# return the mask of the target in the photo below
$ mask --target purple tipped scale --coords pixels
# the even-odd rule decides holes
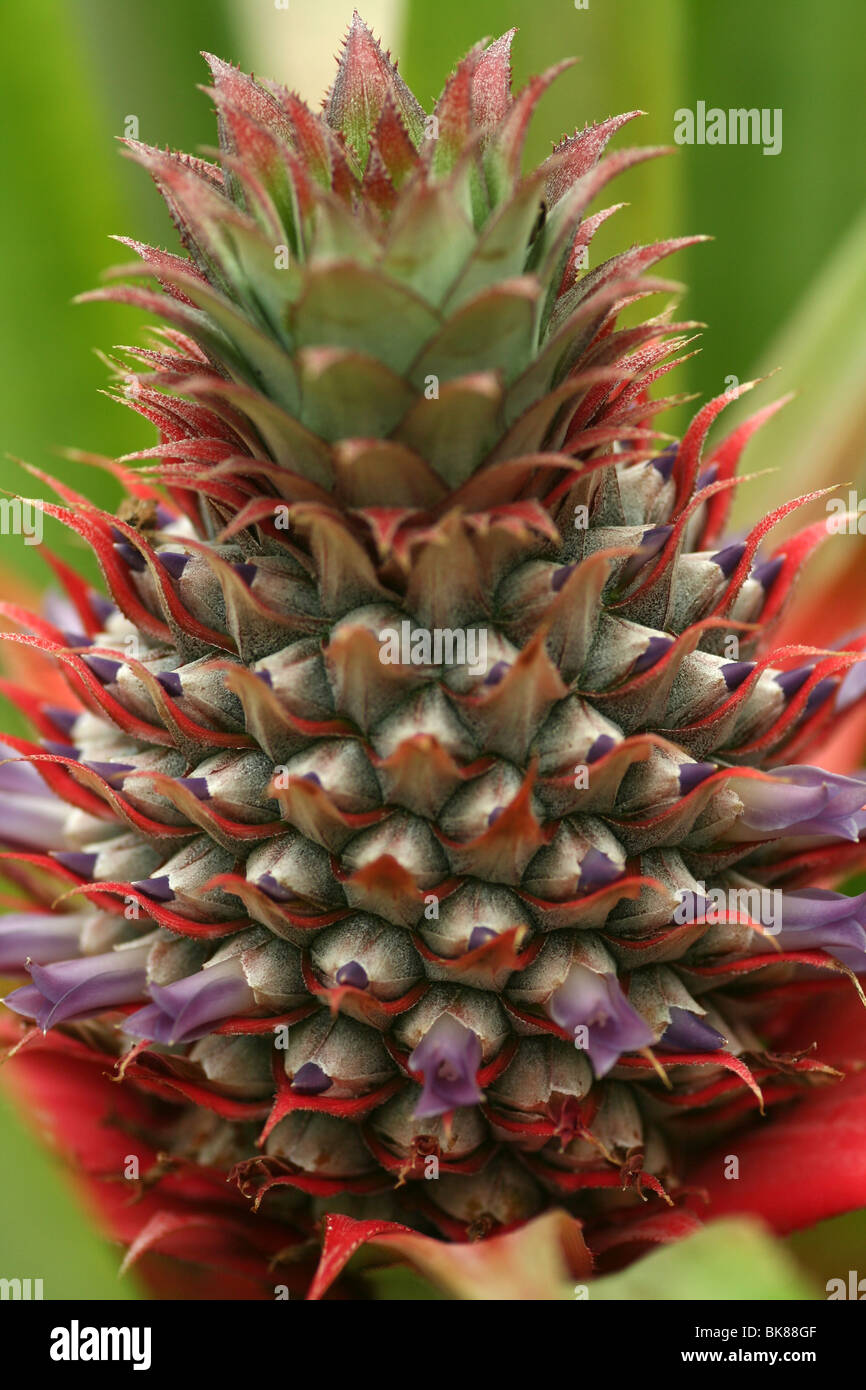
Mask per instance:
[[[183,688],[180,676],[175,671],[166,671],[157,674],[157,680],[166,692],[174,698],[183,696]]]
[[[758,581],[767,592],[769,590],[783,567],[785,556],[776,556],[769,560],[760,563],[753,568],[751,577]]]
[[[211,794],[209,790],[207,778],[203,777],[181,777],[176,779],[176,783],[192,793],[195,798],[200,801],[206,801],[211,798]]]
[[[586,760],[587,764],[591,764],[597,761],[613,750],[617,746],[617,742],[611,735],[603,734],[596,738],[586,755]]]
[[[674,638],[659,635],[651,637],[646,647],[633,664],[631,675],[638,675],[652,668],[669,652],[674,643]]]
[[[679,446],[676,442],[669,445],[658,455],[650,461],[652,465],[660,474],[665,481],[669,480],[675,465]]]
[[[124,663],[114,659],[92,654],[86,654],[83,659],[100,682],[105,685],[113,683]]]
[[[167,902],[175,898],[168,875],[159,875],[142,880],[134,881],[131,886],[150,897],[161,902]]]
[[[593,892],[607,886],[622,876],[622,871],[607,854],[595,848],[591,848],[584,856],[580,866],[579,886],[582,892]]]
[[[673,1005],[670,1010],[670,1022],[657,1046],[662,1049],[675,1052],[694,1053],[703,1053],[717,1051],[725,1045],[725,1038],[695,1013]]]
[[[556,569],[551,578],[551,586],[554,592],[558,592],[564,587],[573,571],[577,568],[576,564],[569,564]]]
[[[726,578],[730,578],[736,569],[746,551],[746,542],[735,542],[725,547],[711,556],[711,560],[719,567]]]
[[[490,669],[487,673],[483,682],[485,686],[494,686],[499,684],[504,678],[510,668],[510,663],[503,660],[498,660]]]
[[[267,873],[260,876],[256,881],[256,886],[269,898],[277,902],[283,902],[292,901],[296,896],[292,891],[283,887],[273,875]]]
[[[805,714],[810,715],[826,701],[837,690],[837,680],[832,677],[827,677],[818,681],[808,696],[805,707]]]
[[[173,579],[179,579],[183,573],[191,557],[181,552],[164,551],[159,553],[159,561]]]
[[[472,951],[477,949],[491,941],[496,939],[498,934],[490,928],[483,926],[475,926],[469,936],[468,945],[468,950]]]
[[[814,669],[814,663],[808,665],[791,669],[780,673],[774,677],[776,684],[780,687],[787,698],[791,698],[799,691],[809,678]]]
[[[661,524],[645,530],[635,552],[624,563],[617,578],[620,586],[628,585],[652,559],[659,554],[664,547],[674,528],[669,524]]]
[[[114,543],[114,550],[130,569],[136,572],[143,572],[147,567],[145,558],[136,547],[131,544],[124,538]]]
[[[80,851],[54,851],[51,856],[63,866],[86,880],[91,882],[98,858],[98,854]]]
[[[359,962],[352,960],[339,967],[336,973],[335,978],[337,985],[343,987],[349,987],[361,990],[366,989],[369,983],[369,978],[366,971]]]
[[[50,704],[46,704],[41,707],[44,715],[59,729],[67,735],[71,733],[81,714],[81,710],[72,710]]]
[[[722,665],[720,670],[728,690],[732,692],[739,688],[755,669],[755,663],[747,661],[729,662]]]
[[[709,762],[683,763],[679,769],[679,787],[681,795],[686,795],[718,770],[717,765]]]
[[[295,1074],[291,1082],[291,1089],[299,1094],[313,1096],[318,1095],[329,1089],[333,1083],[331,1079],[316,1062],[307,1062],[302,1065]]]
[[[91,760],[84,760],[83,765],[101,777],[111,785],[115,785],[118,780],[122,780],[128,773],[135,770],[135,764],[114,763]]]
[[[79,750],[73,745],[49,740],[42,740],[41,745],[44,752],[57,756],[71,759],[78,760],[80,756]]]

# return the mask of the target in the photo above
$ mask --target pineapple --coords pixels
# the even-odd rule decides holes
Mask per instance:
[[[667,310],[623,328],[620,311],[677,286],[646,272],[696,237],[634,248],[589,268],[591,238],[613,209],[588,211],[609,181],[658,149],[604,150],[635,112],[580,129],[528,174],[520,169],[527,123],[553,72],[511,95],[510,33],[467,54],[428,116],[356,14],[320,116],[289,91],[209,56],[219,128],[218,163],[126,142],[166,199],[184,255],[121,239],[140,260],[114,285],[83,297],[130,303],[163,320],[152,341],[114,361],[118,397],[156,426],[159,443],[110,466],[129,495],[113,517],[57,484],[61,504],[44,506],[96,551],[110,598],[93,592],[61,566],[69,601],[24,622],[23,640],[56,657],[72,696],[61,705],[19,692],[41,742],[10,738],[1,831],[38,908],[0,924],[0,969],[30,977],[5,1000],[33,1035],[53,1030],[67,1048],[117,1059],[119,1076],[152,1107],[150,1140],[167,1167],[219,1172],[283,1232],[308,1241],[323,1213],[390,1222],[458,1242],[504,1232],[555,1206],[596,1225],[681,1196],[685,1152],[738,1121],[834,1076],[819,1060],[772,1050],[795,992],[823,970],[854,980],[866,961],[866,900],[808,887],[856,857],[865,820],[863,783],[802,762],[806,748],[860,697],[856,651],[772,650],[768,636],[816,530],[763,553],[768,517],[744,541],[723,539],[739,456],[770,405],[704,456],[705,436],[735,390],[703,407],[679,442],[652,427],[676,400],[650,391],[682,359],[694,327]]]

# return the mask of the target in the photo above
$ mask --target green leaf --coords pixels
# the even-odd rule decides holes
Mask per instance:
[[[789,497],[823,486],[866,484],[866,390],[866,207],[834,255],[825,262],[759,360],[757,376],[780,368],[772,383],[763,388],[763,396],[794,390],[797,395],[766,431],[759,432],[745,460],[749,474],[769,467],[776,470],[772,476],[751,483],[738,491],[733,510],[733,525],[744,525],[769,511]],[[800,513],[774,532],[774,542],[814,518]],[[824,560],[842,563],[851,556],[849,548],[837,546],[824,547]],[[734,413],[742,418],[750,409],[737,407]],[[823,515],[823,501],[813,515]]]
[[[669,140],[676,108],[695,108],[699,97],[710,107],[782,110],[782,152],[765,157],[759,145],[683,146],[675,158],[683,168],[686,214],[678,230],[709,232],[716,238],[713,244],[685,255],[682,277],[691,285],[687,311],[709,324],[692,380],[706,396],[724,391],[728,374],[747,379],[756,360],[767,360],[765,345],[784,323],[805,289],[815,284],[857,218],[864,196],[864,179],[849,137],[862,123],[862,85],[857,76],[862,10],[861,0],[833,0],[817,23],[813,0],[788,0],[784,7],[734,0],[722,5],[683,3],[683,73],[665,97]],[[789,469],[777,435],[775,463]],[[786,497],[793,495],[797,484],[779,478]],[[851,283],[849,308],[856,312],[857,286]],[[780,376],[782,391],[795,379]],[[775,355],[772,366],[788,363]],[[762,514],[763,504],[756,503],[755,517]]]
[[[784,1247],[769,1236],[761,1225],[749,1220],[735,1219],[715,1222],[688,1238],[647,1255],[622,1272],[593,1281],[588,1285],[589,1301],[644,1300],[675,1301],[700,1300],[763,1300],[780,1301],[818,1298],[820,1294],[795,1263]]]
[[[0,297],[5,326],[0,345],[0,456],[9,453],[57,473],[99,505],[113,509],[121,493],[113,478],[85,465],[57,461],[55,451],[69,446],[113,456],[153,443],[153,429],[127,412],[116,411],[99,393],[107,374],[90,347],[142,341],[142,316],[122,307],[79,308],[72,305],[73,296],[96,285],[103,269],[117,258],[108,236],[126,232],[178,249],[171,222],[149,178],[120,157],[117,137],[131,132],[128,117],[136,117],[142,140],[191,149],[214,136],[214,120],[209,101],[195,87],[207,74],[199,49],[231,50],[224,0],[152,0],[147,9],[106,0],[33,0],[32,5],[8,7],[3,17],[4,75],[0,90],[0,125],[6,132],[3,175],[4,209],[0,235]],[[36,547],[8,546],[15,568],[44,584],[47,572]],[[91,555],[59,527],[52,527],[49,544],[85,570]],[[21,476],[6,462],[3,486],[21,487]]]
[[[133,1300],[141,1296],[133,1278],[118,1278],[121,1252],[99,1238],[96,1225],[69,1180],[43,1146],[21,1124],[7,1097],[0,1091],[0,1192],[5,1193],[0,1211],[2,1230],[2,1277],[42,1279],[44,1299],[101,1300]]]

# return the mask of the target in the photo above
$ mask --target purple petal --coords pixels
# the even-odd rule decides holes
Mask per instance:
[[[69,808],[53,796],[43,784],[45,795],[26,796],[16,792],[13,796],[0,795],[0,841],[42,853],[60,848],[66,841],[65,826]],[[3,785],[0,776],[0,793],[7,790]]]
[[[866,969],[866,892],[854,897],[824,889],[807,889],[785,892],[782,902],[782,927],[777,939],[784,950],[823,949],[858,972]]]
[[[33,984],[13,992],[5,1001],[12,1010],[33,1018],[44,1031],[64,1021],[86,1018],[104,1011],[137,1001],[146,994],[148,945],[109,952],[99,956],[62,961],[44,966],[33,964],[29,968]]]
[[[111,600],[103,595],[91,590],[88,595],[91,608],[95,616],[100,622],[105,623],[111,616],[117,612],[117,605]]]
[[[547,1010],[552,1019],[567,1032],[574,1035],[580,1026],[587,1029],[586,1050],[597,1077],[602,1077],[614,1066],[622,1054],[649,1045],[653,1040],[652,1030],[627,1001],[615,976],[601,974],[579,965],[573,965],[565,982],[552,995],[547,1004]]]
[[[446,1113],[458,1107],[475,1105],[484,1098],[476,1080],[482,1057],[481,1043],[476,1034],[449,1014],[443,1013],[436,1020],[408,1059],[409,1069],[423,1077],[423,1090],[414,1113],[418,1119]]]
[[[206,1035],[219,1023],[231,1017],[248,1013],[255,1005],[255,995],[246,980],[239,957],[235,956],[216,965],[204,967],[195,974],[167,986],[150,985],[151,997],[159,1012],[155,1016],[149,1007],[132,1015],[125,1021],[124,1030],[131,1035],[170,1045],[188,1043]]]
[[[32,913],[11,913],[0,918],[0,974],[22,971],[28,958],[41,966],[68,959],[77,951],[82,927],[82,917],[77,914]]]
[[[860,778],[831,773],[805,764],[774,768],[772,781],[752,780],[738,784],[737,789],[744,806],[742,825],[762,833],[783,832],[805,835],[829,835],[854,841],[858,840],[860,827],[856,818],[866,803],[866,786]]]
[[[848,708],[861,698],[866,691],[866,661],[861,661],[850,668],[844,677],[839,687],[836,707],[840,712]]]
[[[70,735],[81,714],[81,710],[73,710],[45,703],[42,707],[42,712],[60,729],[67,735]]]

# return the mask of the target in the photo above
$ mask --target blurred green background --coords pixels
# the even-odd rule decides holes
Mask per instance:
[[[428,108],[457,59],[477,38],[519,26],[514,68],[519,81],[570,54],[581,59],[542,100],[527,155],[538,160],[561,135],[620,110],[643,108],[648,116],[628,129],[628,142],[672,144],[676,109],[706,106],[782,108],[784,145],[778,157],[764,156],[760,146],[686,146],[625,176],[614,193],[631,204],[605,227],[593,247],[593,262],[628,243],[692,232],[712,233],[716,240],[681,254],[664,271],[689,283],[682,311],[709,324],[702,352],[679,371],[674,389],[715,396],[735,377],[782,367],[755,404],[795,387],[799,396],[752,447],[749,467],[778,470],[739,496],[740,524],[806,487],[862,479],[866,421],[866,171],[862,157],[862,0],[767,0],[729,0],[721,6],[682,0],[544,0],[369,0],[363,15],[399,59],[402,73]],[[334,56],[352,11],[339,0],[155,0],[34,0],[4,9],[0,91],[4,144],[4,203],[0,226],[0,289],[4,329],[0,346],[1,487],[35,491],[12,459],[25,458],[110,506],[117,492],[104,474],[57,457],[66,445],[117,456],[153,441],[140,419],[99,394],[106,370],[90,348],[142,341],[145,324],[138,312],[105,306],[71,307],[71,296],[95,284],[106,266],[124,258],[106,237],[119,232],[174,248],[173,234],[159,199],[143,172],[119,157],[116,141],[134,117],[141,140],[193,150],[216,141],[210,102],[196,87],[207,79],[199,51],[205,48],[284,82],[317,102],[331,79]],[[0,1100],[0,1276],[44,1276],[47,1296],[118,1297],[117,1256],[94,1236],[51,1163]],[[864,1263],[866,1214],[859,1213],[795,1238],[789,1243],[820,1282]],[[10,539],[0,563],[42,586],[48,574],[37,551]],[[49,523],[48,542],[86,565],[92,558]]]

